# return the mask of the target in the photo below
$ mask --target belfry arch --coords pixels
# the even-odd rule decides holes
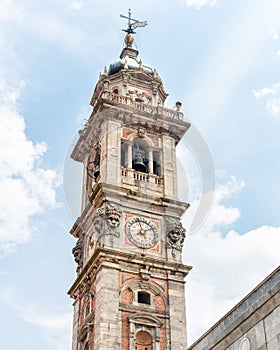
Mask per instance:
[[[127,139],[122,141],[121,156],[121,165],[126,168],[135,170],[140,172],[152,174],[159,176],[161,175],[162,151],[159,147],[155,147],[152,141],[146,134],[146,129],[138,127],[138,132],[131,133]]]

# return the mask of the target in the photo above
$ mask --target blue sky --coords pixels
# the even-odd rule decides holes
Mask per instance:
[[[120,55],[123,44],[125,22],[118,16],[131,8],[135,17],[148,22],[148,26],[138,30],[135,40],[144,64],[157,69],[169,94],[165,107],[173,108],[177,100],[183,102],[183,112],[203,141],[207,143],[215,169],[216,191],[209,216],[200,230],[190,233],[185,242],[184,262],[194,266],[187,281],[188,328],[190,343],[205,331],[279,264],[280,231],[278,199],[280,195],[279,185],[280,123],[280,6],[279,0],[211,0],[132,0],[106,1],[50,0],[43,2],[32,0],[2,0],[0,6],[0,141],[1,145],[0,158],[1,167],[0,182],[0,248],[1,252],[0,283],[1,346],[6,349],[17,349],[65,350],[70,348],[72,305],[66,293],[75,277],[75,266],[70,252],[75,242],[68,233],[75,219],[78,198],[74,196],[65,204],[63,190],[63,169],[69,172],[69,161],[64,162],[76,134],[90,114],[89,101],[100,72]],[[205,162],[191,154],[190,139],[187,134],[178,150],[178,160],[183,170],[180,174],[188,179],[188,191],[181,179],[181,197],[192,204],[183,220],[190,232],[203,186],[203,169]]]

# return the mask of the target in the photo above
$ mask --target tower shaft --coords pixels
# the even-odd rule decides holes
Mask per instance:
[[[181,350],[186,349],[186,332],[184,279],[191,267],[183,265],[181,255],[186,231],[179,220],[189,205],[178,200],[176,160],[176,146],[190,126],[183,118],[179,102],[175,111],[164,107],[164,102],[167,96],[161,80],[156,71],[146,66],[137,58],[138,52],[132,48],[131,40],[126,36],[127,45],[123,50],[118,61],[113,62],[100,77],[96,85],[91,101],[93,109],[85,127],[79,132],[79,138],[70,157],[84,165],[81,214],[74,224],[70,232],[77,240],[73,252],[77,266],[77,277],[69,292],[74,301],[73,339],[72,350]]]

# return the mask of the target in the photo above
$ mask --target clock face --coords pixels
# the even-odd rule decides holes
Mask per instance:
[[[151,221],[143,217],[132,217],[127,221],[126,226],[126,234],[131,243],[139,247],[144,248],[150,248],[156,245],[158,241],[159,237],[158,231],[156,225]]]

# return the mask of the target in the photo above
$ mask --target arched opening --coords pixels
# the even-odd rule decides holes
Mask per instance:
[[[132,168],[136,170],[137,171],[147,173],[149,172],[148,163],[149,163],[148,158],[148,149],[146,145],[139,139],[135,139],[133,143],[132,150]]]
[[[147,332],[143,331],[139,331],[136,335],[136,343],[135,350],[152,350],[152,339],[151,335]]]
[[[96,181],[100,174],[100,157],[101,157],[100,153],[100,149],[99,147],[96,151],[95,157],[93,162],[94,164],[94,169],[93,173],[95,181]]]
[[[87,166],[87,172],[90,177],[96,182],[98,179],[100,175],[100,156],[101,158],[100,151],[101,153],[100,147],[97,147],[95,153],[93,157],[92,156],[90,157],[89,158]]]
[[[160,349],[161,341],[165,344],[166,338],[164,334],[161,337],[161,327],[164,325],[160,318],[154,315],[149,314],[140,312],[141,313],[134,313],[128,317],[129,325],[129,331],[131,336],[130,339],[130,343],[129,350],[135,349],[140,350],[153,350]]]
[[[112,99],[115,103],[116,102],[118,101],[118,97],[117,97],[119,94],[118,88],[114,88],[112,91]]]
[[[155,177],[148,177],[147,175],[137,174],[140,173],[149,174],[153,174],[158,177],[162,177],[161,161],[162,163],[161,150],[153,146],[151,141],[146,137],[141,137],[134,139],[127,139],[129,140],[122,139],[121,143],[120,156],[120,164],[122,168],[122,175],[126,177],[130,176],[129,174],[133,174],[132,177],[138,180],[150,182],[151,181],[155,181],[156,184],[160,184],[160,180]],[[131,173],[127,172],[127,170],[130,171],[131,169],[135,170]]]
[[[153,151],[153,174],[158,175],[156,176],[160,176],[161,175],[160,160],[160,153],[157,151]]]

